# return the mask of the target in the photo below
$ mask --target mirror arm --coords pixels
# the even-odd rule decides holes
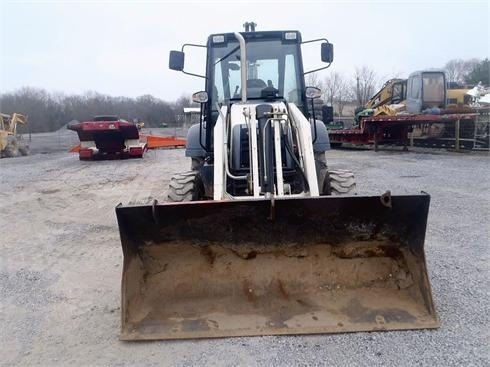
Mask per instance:
[[[324,41],[328,43],[329,43],[328,39],[324,38],[319,38],[321,39],[317,39],[305,41],[301,42],[301,44],[311,43],[320,41]],[[331,63],[330,62],[327,66],[320,68],[305,72],[302,74],[305,75],[314,72],[326,69],[326,68],[330,67]]]
[[[305,41],[302,41],[301,44],[311,43],[320,41],[324,41],[328,43],[329,43],[328,39],[324,38],[321,38],[317,39]]]
[[[188,46],[193,47],[197,47],[206,48],[206,46],[204,45],[194,44],[186,43],[188,44],[184,44],[181,48],[181,51],[184,52],[185,47]],[[207,77],[202,75],[192,73],[182,70],[183,73],[189,75],[198,77],[202,78],[207,79]]]
[[[202,78],[207,79],[206,76],[196,74],[184,71],[183,69],[182,71],[183,73],[189,75],[198,77]]]
[[[320,68],[308,71],[303,73],[304,75],[315,72],[326,69],[326,68],[330,67],[332,63],[327,64],[329,65]]]
[[[187,46],[193,47],[197,47],[206,48],[206,46],[205,45],[201,45],[197,44],[185,43],[187,44],[183,44],[182,48],[181,46],[181,51],[184,52],[184,48]]]

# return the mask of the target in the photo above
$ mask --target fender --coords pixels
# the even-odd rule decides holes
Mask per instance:
[[[189,129],[187,135],[187,140],[185,154],[186,157],[206,157],[206,152],[200,144],[199,138],[200,128],[200,124],[193,124]],[[204,144],[205,140],[205,132],[203,128],[202,132],[202,136],[201,140]]]
[[[314,122],[310,120],[311,124],[311,133],[313,140],[315,137],[315,123],[316,125],[316,140],[313,145],[314,152],[323,152],[331,149],[330,142],[328,132],[326,127],[324,123],[320,120],[315,120]]]

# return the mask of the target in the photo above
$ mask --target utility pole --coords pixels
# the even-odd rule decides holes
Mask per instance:
[[[359,106],[362,106],[363,105],[361,99],[360,87],[359,76],[357,76],[356,79],[357,98],[358,100]]]

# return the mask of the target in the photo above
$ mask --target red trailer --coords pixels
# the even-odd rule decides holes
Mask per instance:
[[[395,144],[407,146],[409,142],[409,133],[417,126],[437,124],[444,124],[452,122],[457,126],[456,132],[459,132],[459,126],[461,121],[474,121],[477,115],[473,113],[465,114],[453,114],[431,115],[418,114],[416,115],[400,115],[392,116],[382,115],[362,118],[358,126],[349,129],[329,130],[330,142],[334,145],[340,145],[344,143],[349,143],[355,145],[373,145],[376,151],[381,144]],[[459,141],[456,141],[455,149],[459,149]],[[454,139],[458,140],[459,138],[457,133]]]
[[[77,132],[80,142],[80,146],[78,150],[80,160],[113,159],[138,158],[142,158],[147,148],[146,142],[140,142],[139,132],[136,124],[120,119],[116,116],[95,116],[92,121],[86,121],[68,125],[68,129]]]

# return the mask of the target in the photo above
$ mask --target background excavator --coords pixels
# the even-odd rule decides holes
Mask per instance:
[[[27,124],[27,116],[17,113],[11,115],[0,113],[0,158],[15,157],[22,155],[28,155],[28,145],[23,141],[22,136],[17,133],[17,124]]]
[[[124,258],[122,281],[122,340],[198,338],[248,335],[293,334],[428,328],[438,327],[424,256],[424,240],[430,197],[426,194],[401,196],[390,195],[352,196],[353,176],[349,171],[332,171],[327,168],[325,152],[330,148],[325,124],[307,113],[307,101],[320,95],[317,89],[306,87],[301,52],[302,40],[298,31],[254,31],[255,24],[246,23],[246,31],[210,35],[206,45],[207,53],[205,90],[194,94],[193,99],[201,104],[201,122],[190,128],[187,138],[186,154],[190,159],[191,170],[176,175],[170,182],[167,201],[179,201],[144,205],[118,205],[116,210]],[[179,51],[170,51],[169,68],[184,72],[184,50],[188,44]],[[329,66],[333,59],[333,45],[321,38],[321,61]],[[330,195],[342,192],[348,196]]]
[[[365,109],[373,109],[386,104],[396,104],[400,103],[406,99],[406,95],[407,79],[394,78],[387,81],[377,93],[373,96],[370,99],[363,107]]]
[[[399,113],[415,114],[436,112],[440,114],[440,110],[446,108],[447,91],[445,73],[439,70],[423,70],[411,73],[407,79],[394,78],[387,81],[380,90],[367,101],[364,106],[357,108],[355,114],[355,119],[358,123],[362,117],[366,117],[382,115],[389,115],[393,116]]]

